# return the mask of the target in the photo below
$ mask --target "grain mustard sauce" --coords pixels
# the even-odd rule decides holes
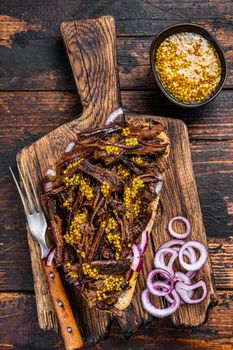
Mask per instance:
[[[213,93],[218,85],[221,77],[221,66],[219,58],[214,48],[209,41],[200,35],[195,33],[184,32],[182,33],[174,34],[163,41],[157,49],[155,62],[157,72],[164,87],[169,93],[182,102],[193,103],[203,101]]]

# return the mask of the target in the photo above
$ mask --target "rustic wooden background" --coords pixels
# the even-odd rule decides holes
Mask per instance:
[[[68,61],[59,31],[60,22],[64,20],[97,16],[108,14],[115,16],[117,28],[118,63],[119,67],[121,91],[124,109],[131,113],[145,113],[180,118],[187,123],[190,137],[194,167],[209,244],[219,299],[219,305],[210,311],[209,320],[201,327],[189,329],[175,328],[169,320],[156,321],[149,327],[143,328],[134,336],[127,340],[122,337],[117,324],[113,324],[109,338],[95,346],[87,343],[86,348],[99,350],[116,349],[140,350],[147,349],[159,350],[172,349],[233,349],[233,144],[233,0],[185,0],[117,0],[49,0],[2,0],[0,6],[0,110],[1,120],[0,135],[1,139],[0,154],[0,223],[1,227],[0,264],[0,349],[29,350],[64,349],[61,337],[53,333],[40,331],[38,327],[29,254],[24,226],[25,220],[21,205],[14,185],[9,175],[8,166],[15,164],[15,155],[24,146],[29,144],[57,126],[78,117],[81,111],[81,107]],[[149,64],[149,48],[154,34],[167,27],[182,22],[191,22],[203,25],[215,35],[224,49],[228,63],[229,75],[225,88],[212,104],[196,110],[183,110],[173,105],[162,96],[153,80]]]

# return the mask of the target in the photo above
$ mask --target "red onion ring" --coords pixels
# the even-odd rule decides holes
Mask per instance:
[[[170,294],[164,295],[164,298],[168,301],[166,302],[173,303],[174,301],[174,300],[171,296],[171,292]],[[180,302],[180,306],[182,302],[182,301],[181,299]]]
[[[131,278],[133,274],[133,270],[131,269],[130,269],[127,279],[128,282]]]
[[[187,270],[186,274],[191,280],[196,276],[197,272],[198,271],[190,271],[192,270],[188,271]]]
[[[44,184],[44,188],[45,192],[49,192],[53,187],[52,182],[45,182]]]
[[[139,247],[141,254],[145,254],[144,253],[146,250],[148,245],[149,239],[149,234],[148,230],[145,229],[142,233],[141,237],[141,241]]]
[[[150,291],[151,294],[155,296],[167,296],[165,295],[170,294],[173,289],[173,286],[170,285],[165,282],[158,280],[160,281],[153,282],[149,289],[149,287],[148,288]]]
[[[48,168],[46,172],[45,171],[45,176],[52,176],[52,177],[56,176],[57,173],[56,170],[52,169],[53,168]]]
[[[174,217],[169,221],[168,228],[169,233],[174,237],[180,239],[185,239],[191,232],[191,225],[188,219],[182,216],[178,216]],[[177,221],[177,220],[181,221],[185,224],[186,228],[185,232],[181,234],[177,233],[173,228],[172,226],[173,222]]]
[[[188,274],[183,273],[178,271],[179,272],[175,272],[175,284],[178,281],[185,283],[187,285],[192,285],[192,281],[191,280],[187,275]],[[192,298],[194,293],[191,289],[190,291],[187,292],[189,298]],[[183,300],[181,300],[181,304],[184,304]]]
[[[178,256],[178,252],[176,250],[169,248],[162,248],[157,251],[154,260],[154,264],[156,268],[160,268],[165,270],[168,271],[174,278],[174,271],[172,267],[174,262]],[[164,257],[170,253],[172,254],[167,265],[165,264]]]
[[[170,294],[174,287],[174,283],[172,279],[172,276],[167,271],[160,269],[155,269],[150,272],[147,279],[147,288],[149,289],[150,293],[156,296],[163,296],[169,294]],[[154,280],[157,275],[159,275],[164,278],[165,278],[165,281],[154,281]],[[161,289],[162,287],[163,291],[157,290],[160,289]]]
[[[71,152],[75,146],[75,141],[74,143],[73,141],[69,143],[66,148],[64,152],[67,153]]]
[[[179,252],[180,248],[181,247],[176,247],[176,245],[181,246],[186,243],[184,242],[186,241],[177,239],[173,239],[171,240],[170,240],[160,246],[159,249],[166,248],[171,248]],[[186,257],[187,256],[191,263],[197,262],[196,261],[196,255],[195,250],[191,247],[189,247],[185,253]]]
[[[196,273],[204,264],[208,256],[208,252],[206,246],[202,243],[198,241],[192,241],[186,242],[179,238],[186,238],[191,232],[191,226],[188,220],[183,217],[179,216],[170,220],[168,227],[170,234],[176,238],[169,241],[160,246],[155,255],[154,262],[156,269],[150,272],[147,279],[147,287],[143,292],[141,298],[144,309],[153,316],[161,318],[171,315],[173,313],[184,303],[195,304],[199,303],[205,299],[207,295],[207,288],[206,283],[202,280],[192,284],[192,279]],[[164,309],[160,309],[153,306],[150,300],[151,295],[159,297],[164,297],[170,305]],[[186,226],[186,230],[183,234],[179,234],[173,230],[172,223],[176,220],[180,220],[184,222]],[[181,266],[187,271],[186,273],[179,271],[174,272],[173,265],[177,257]],[[193,299],[194,291],[198,288],[202,288],[202,296],[198,299]],[[145,232],[143,232],[143,244],[141,243],[143,251],[148,242]],[[142,250],[140,245],[134,255],[137,256],[137,261],[140,261],[140,252]],[[168,263],[165,263],[165,256],[171,254]],[[185,255],[188,259],[188,264],[184,260]],[[196,250],[199,250],[199,259]],[[159,279],[155,279],[157,275]]]
[[[136,272],[140,272],[141,269],[143,264],[143,258],[140,253],[139,247],[135,244],[132,245],[133,256],[133,260],[131,264],[131,269]]]
[[[206,283],[202,280],[199,281],[191,285],[188,285],[182,282],[178,282],[175,284],[175,288],[177,292],[184,302],[190,304],[195,304],[199,303],[205,299],[207,295],[207,288]],[[190,298],[188,293],[190,292],[188,291],[193,291],[198,288],[200,288],[200,286],[203,290],[203,293],[201,298],[195,300]]]
[[[142,292],[141,298],[142,304],[145,310],[153,316],[155,317],[162,318],[169,316],[175,312],[179,308],[180,304],[180,298],[177,292],[174,289],[171,293],[174,299],[170,306],[167,306],[169,307],[163,309],[157,308],[153,305],[151,304],[150,297],[150,292],[148,288]]]
[[[182,246],[185,242],[184,240],[178,239],[171,239],[160,246],[159,249],[164,248],[171,248],[175,249],[175,247],[173,246],[179,245],[177,246]]]
[[[157,176],[158,174],[158,180],[160,180],[156,183],[155,188],[155,192],[158,194],[156,195],[160,195],[163,185],[163,179],[164,181],[162,173],[158,173]]]
[[[121,115],[124,113],[122,108],[121,107],[115,110],[108,116],[106,121],[105,124],[105,125],[109,125],[111,123]]]
[[[191,279],[184,273],[180,272],[175,272],[175,274],[174,283],[181,282],[183,282],[188,285],[192,285]],[[169,294],[169,293],[166,295],[164,295],[165,299],[170,303],[174,302],[173,301],[173,300]],[[187,292],[189,298],[193,298],[192,297],[194,293],[194,292],[190,290],[190,291]],[[182,298],[180,304],[182,305],[184,304],[184,300],[183,302]]]
[[[46,264],[47,266],[51,266],[52,265],[52,261],[53,261],[55,255],[56,249],[54,246],[51,246],[49,249],[49,250],[46,260]]]
[[[191,285],[192,283],[191,279],[184,273],[179,271],[178,271],[176,272],[175,273],[175,278],[174,282],[176,283],[176,282],[180,281],[188,285]]]
[[[205,245],[202,243],[198,241],[188,241],[190,242],[186,242],[180,249],[179,254],[179,261],[182,267],[188,271],[194,271],[198,270],[203,266],[207,259],[208,255],[208,253]],[[194,263],[189,264],[184,261],[183,256],[186,249],[190,247],[195,248],[199,250],[200,254],[200,256],[198,260]]]

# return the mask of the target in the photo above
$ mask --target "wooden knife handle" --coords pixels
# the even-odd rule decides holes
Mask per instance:
[[[83,114],[81,118],[86,122],[85,127],[98,127],[104,125],[107,118],[113,111],[121,107],[121,101],[118,80],[117,58],[116,51],[115,19],[109,15],[94,19],[80,20],[63,22],[61,25],[61,31],[76,83],[83,107]]]
[[[59,323],[61,331],[64,341],[66,350],[72,350],[77,349],[82,347],[83,341],[75,319],[66,293],[59,273],[55,266],[53,262],[51,266],[47,266],[45,260],[43,260],[42,263],[45,272],[48,285],[51,295],[56,313]]]

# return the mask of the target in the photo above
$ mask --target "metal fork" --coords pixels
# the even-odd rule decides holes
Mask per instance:
[[[31,233],[37,240],[39,244],[41,251],[41,259],[47,257],[49,250],[46,243],[45,236],[47,228],[47,224],[46,219],[40,204],[32,179],[28,166],[26,165],[27,176],[31,187],[34,198],[32,197],[31,192],[27,185],[24,177],[19,166],[17,164],[19,174],[22,181],[23,186],[25,195],[23,193],[11,167],[9,169],[15,182],[17,188],[22,201],[27,220],[29,228]],[[26,201],[27,199],[29,205],[29,209],[27,205]],[[24,195],[26,196],[26,200],[25,199]],[[34,202],[36,205],[35,207]]]
[[[59,273],[53,261],[48,266],[46,257],[47,257],[49,250],[46,243],[45,237],[47,226],[47,222],[39,201],[32,179],[28,166],[26,164],[26,172],[32,192],[27,185],[24,177],[19,166],[17,164],[20,178],[22,179],[23,191],[21,189],[15,175],[10,166],[9,168],[18,190],[20,197],[22,201],[28,224],[31,233],[37,240],[41,249],[42,266],[44,270],[53,303],[59,322],[65,345],[66,350],[73,350],[82,347],[83,343],[82,338],[75,319]]]

